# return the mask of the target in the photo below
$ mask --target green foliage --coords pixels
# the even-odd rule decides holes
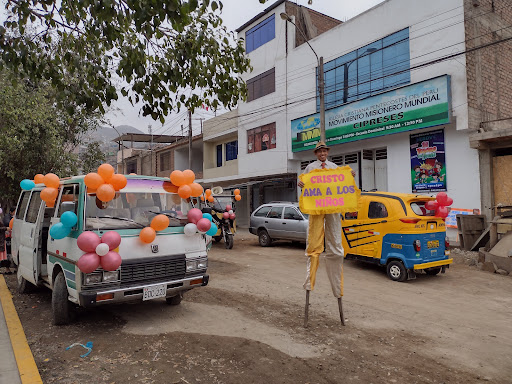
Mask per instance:
[[[41,79],[47,80],[58,92],[58,101],[67,103],[70,113],[77,105],[90,111],[104,111],[104,107],[118,98],[116,86],[120,79],[127,83],[119,91],[133,103],[142,101],[142,114],[163,121],[170,112],[186,108],[193,110],[203,104],[215,109],[221,105],[229,108],[235,106],[240,98],[246,99],[246,86],[239,75],[251,69],[244,52],[243,41],[233,43],[227,38],[233,35],[226,30],[219,15],[222,5],[221,1],[201,0],[81,0],[34,0],[30,1],[6,0],[10,15],[0,30],[0,63],[26,75],[35,83]],[[76,77],[78,81],[69,86],[68,76]]]
[[[81,162],[81,173],[86,174],[92,172],[97,172],[97,168],[106,161],[106,155],[101,151],[100,142],[94,141],[87,144],[86,149],[80,153],[79,157]]]

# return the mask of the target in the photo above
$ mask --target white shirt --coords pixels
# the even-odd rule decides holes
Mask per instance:
[[[303,172],[303,174],[309,173],[310,172],[315,169],[322,169],[322,162],[319,160],[315,160],[307,166]],[[338,165],[330,161],[326,160],[324,169],[334,169],[339,167]]]

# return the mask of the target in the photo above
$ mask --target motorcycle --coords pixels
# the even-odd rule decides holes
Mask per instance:
[[[232,195],[213,195],[214,202],[207,205],[201,211],[211,213],[214,223],[217,225],[218,229],[217,233],[213,237],[214,242],[219,242],[223,238],[226,249],[232,249],[234,244],[234,236],[236,232],[236,218],[224,217],[224,213],[227,213],[226,206],[231,206],[232,210],[235,211],[235,202]]]

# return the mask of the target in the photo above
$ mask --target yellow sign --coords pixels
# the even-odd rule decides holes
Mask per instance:
[[[303,188],[299,203],[301,211],[307,214],[317,214],[334,213],[350,211],[357,211],[360,192],[351,173],[351,168],[347,166],[331,169],[316,169],[308,173],[299,176],[300,180],[305,184]]]

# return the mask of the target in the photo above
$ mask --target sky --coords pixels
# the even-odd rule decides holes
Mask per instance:
[[[179,114],[173,114],[169,116],[163,126],[159,121],[155,121],[148,117],[139,116],[139,112],[140,106],[132,106],[127,99],[120,96],[120,100],[113,104],[110,112],[106,116],[110,123],[115,126],[124,125],[130,125],[144,132],[148,132],[148,126],[151,125],[152,129],[155,134],[181,134],[180,125],[188,126],[188,119],[182,110]],[[312,4],[308,5],[308,0],[293,1],[300,5],[305,6],[343,21],[347,20],[382,2],[382,0],[312,0]],[[222,18],[224,24],[230,30],[234,30],[277,1],[273,0],[268,1],[264,4],[260,4],[259,0],[221,0],[223,4]],[[193,120],[193,130],[194,134],[198,134],[200,130],[200,118],[207,119],[214,117],[214,113],[211,111],[200,110],[194,113]]]

